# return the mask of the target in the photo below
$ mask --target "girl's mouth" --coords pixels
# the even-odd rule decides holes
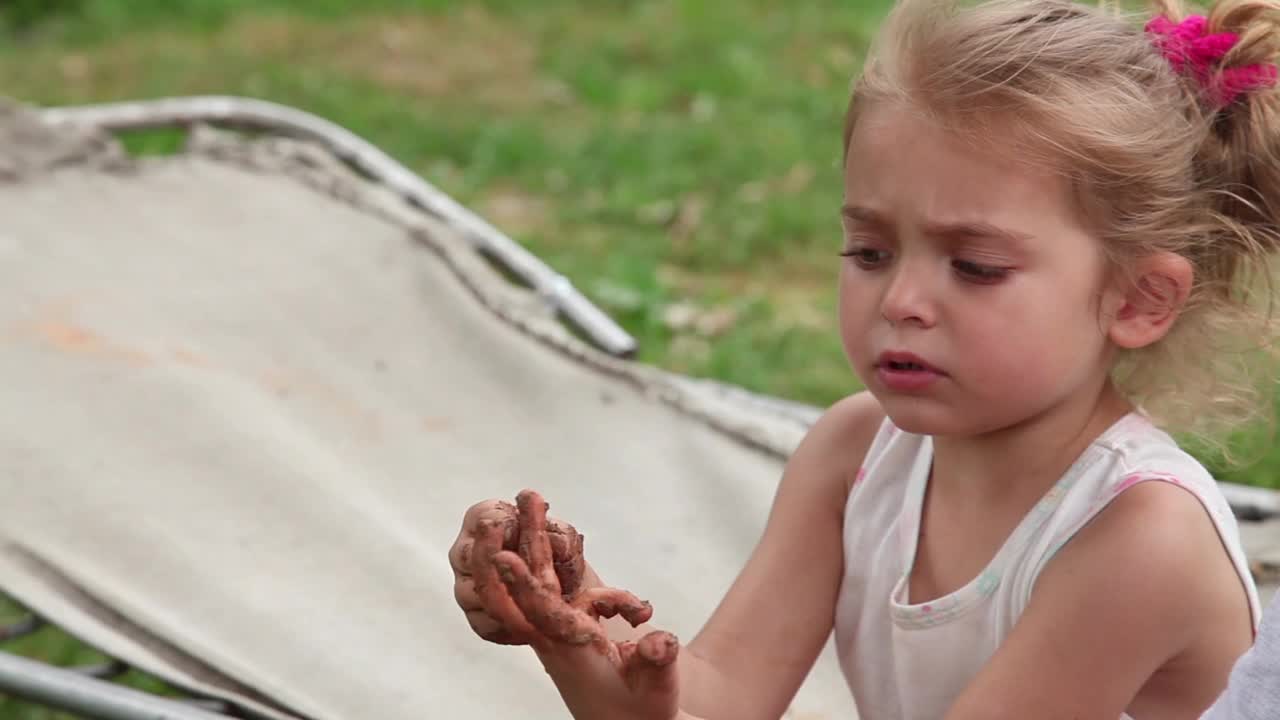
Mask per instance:
[[[888,390],[899,392],[917,392],[927,388],[946,375],[943,372],[935,368],[919,357],[907,352],[885,352],[879,357],[876,366],[876,376]]]
[[[930,364],[922,358],[912,353],[901,351],[887,351],[880,354],[876,363],[876,368],[886,368],[890,370],[906,372],[913,371],[927,371],[941,375],[945,373]]]

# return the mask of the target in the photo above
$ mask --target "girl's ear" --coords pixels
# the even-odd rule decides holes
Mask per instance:
[[[1108,337],[1117,346],[1127,349],[1141,348],[1158,341],[1169,331],[1189,296],[1194,276],[1193,268],[1185,257],[1172,252],[1162,252],[1141,259],[1134,271],[1119,278],[1107,294]]]

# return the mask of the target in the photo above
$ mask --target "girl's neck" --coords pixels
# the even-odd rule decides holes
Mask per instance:
[[[1108,380],[1103,379],[1094,392],[1082,392],[1040,414],[1012,426],[978,436],[934,436],[934,471],[930,479],[931,492],[984,505],[1006,501],[1021,503],[1029,499],[1033,502],[1051,487],[1094,440],[1133,408]]]

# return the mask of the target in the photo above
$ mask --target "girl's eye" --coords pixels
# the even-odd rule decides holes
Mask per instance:
[[[888,253],[884,251],[865,247],[853,247],[841,251],[840,255],[852,259],[855,265],[860,268],[869,270],[878,268],[887,260]]]
[[[986,265],[964,260],[952,260],[952,267],[963,279],[973,282],[987,284],[992,284],[1005,279],[1010,272],[1010,268]]]

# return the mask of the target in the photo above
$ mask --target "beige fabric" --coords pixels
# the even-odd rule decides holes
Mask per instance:
[[[473,637],[454,604],[446,553],[468,504],[534,486],[586,534],[588,557],[608,580],[653,601],[657,624],[690,639],[728,586],[759,535],[785,456],[803,431],[802,422],[585,349],[538,312],[536,299],[509,290],[446,226],[332,168],[331,160],[291,144],[255,147],[213,139],[189,154],[129,166],[63,162],[0,187],[0,374],[5,386],[0,412],[0,587],[104,649],[174,681],[325,720],[566,716],[552,687],[527,649],[491,646]],[[795,703],[794,718],[851,718],[853,706],[829,649]]]

